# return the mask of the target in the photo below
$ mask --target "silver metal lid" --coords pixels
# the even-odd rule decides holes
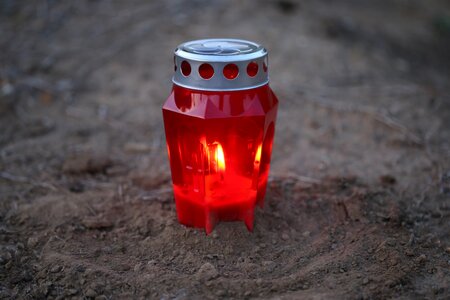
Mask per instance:
[[[187,42],[180,45],[174,51],[174,65],[175,72],[173,78],[173,82],[177,85],[193,89],[217,91],[228,90],[243,90],[257,87],[268,83],[268,71],[267,50],[260,45],[249,41],[236,39],[205,39]]]

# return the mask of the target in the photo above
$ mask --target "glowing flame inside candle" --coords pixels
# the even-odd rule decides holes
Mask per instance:
[[[255,165],[259,164],[260,163],[261,157],[262,145],[260,144],[257,149],[255,157]]]
[[[216,149],[214,153],[214,158],[217,163],[217,171],[220,172],[224,172],[226,167],[225,165],[225,161],[223,149],[220,143],[217,143]]]

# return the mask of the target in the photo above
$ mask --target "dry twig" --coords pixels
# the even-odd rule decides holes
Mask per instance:
[[[369,108],[357,107],[353,105],[347,105],[340,103],[331,102],[325,99],[305,97],[305,99],[310,102],[325,108],[330,109],[337,111],[344,112],[351,112],[363,114],[370,116],[373,119],[392,129],[397,131],[409,138],[411,142],[419,146],[423,146],[424,144],[423,140],[398,121],[388,115],[387,111],[377,111],[373,109]]]
[[[0,178],[13,182],[20,183],[30,184],[34,186],[49,189],[56,192],[57,188],[56,187],[48,183],[42,182],[37,182],[31,179],[21,176],[12,175],[12,174],[5,172],[0,172]]]

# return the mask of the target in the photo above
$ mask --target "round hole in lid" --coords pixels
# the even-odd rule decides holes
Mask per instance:
[[[231,80],[236,78],[237,77],[239,73],[239,69],[237,65],[232,63],[226,65],[223,70],[223,74],[225,77],[226,78]]]
[[[258,64],[255,62],[250,62],[247,67],[247,74],[251,77],[255,77],[258,72]]]
[[[209,79],[214,75],[214,71],[213,67],[210,64],[206,63],[202,63],[199,68],[199,72],[200,76],[204,79]]]
[[[189,76],[191,72],[191,68],[190,64],[186,61],[183,61],[181,64],[181,71],[184,76]]]

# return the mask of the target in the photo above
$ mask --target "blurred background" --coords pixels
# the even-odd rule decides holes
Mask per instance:
[[[191,39],[221,37],[249,39],[263,44],[270,52],[271,85],[281,99],[272,168],[273,173],[289,173],[320,178],[327,175],[352,174],[373,182],[386,173],[396,177],[402,186],[412,188],[438,182],[448,169],[449,139],[450,8],[447,1],[388,0],[378,1],[297,1],[293,0],[233,1],[218,0],[208,1],[58,1],[14,1],[3,0],[0,5],[1,93],[1,133],[2,157],[7,165],[35,176],[29,163],[50,165],[68,151],[95,150],[121,156],[127,147],[148,148],[156,157],[143,163],[140,158],[132,159],[126,157],[132,169],[169,168],[166,160],[160,108],[171,90],[172,52],[178,44]],[[25,156],[31,160],[24,164],[19,161]],[[31,148],[23,146],[24,141],[33,144]]]
[[[50,0],[24,1],[0,0],[0,172],[2,221],[13,215],[20,219],[23,212],[14,209],[50,193],[58,196],[46,204],[56,207],[73,193],[85,195],[85,191],[122,188],[122,183],[148,192],[163,186],[170,194],[170,175],[164,137],[161,107],[170,93],[173,68],[173,51],[178,44],[193,39],[223,37],[246,39],[260,43],[268,49],[271,85],[280,100],[270,178],[291,178],[309,183],[317,183],[328,177],[352,177],[365,184],[390,191],[393,186],[405,200],[406,210],[420,211],[420,215],[447,214],[444,198],[450,196],[450,3],[445,0],[349,0],[345,1],[329,0],[210,0],[122,1],[100,0],[58,1]],[[437,223],[426,223],[441,229],[442,237],[448,238],[448,230]],[[70,215],[65,205],[59,211],[52,211],[54,216]],[[38,220],[41,211],[27,212]],[[94,199],[106,199],[109,193],[99,194]]]

